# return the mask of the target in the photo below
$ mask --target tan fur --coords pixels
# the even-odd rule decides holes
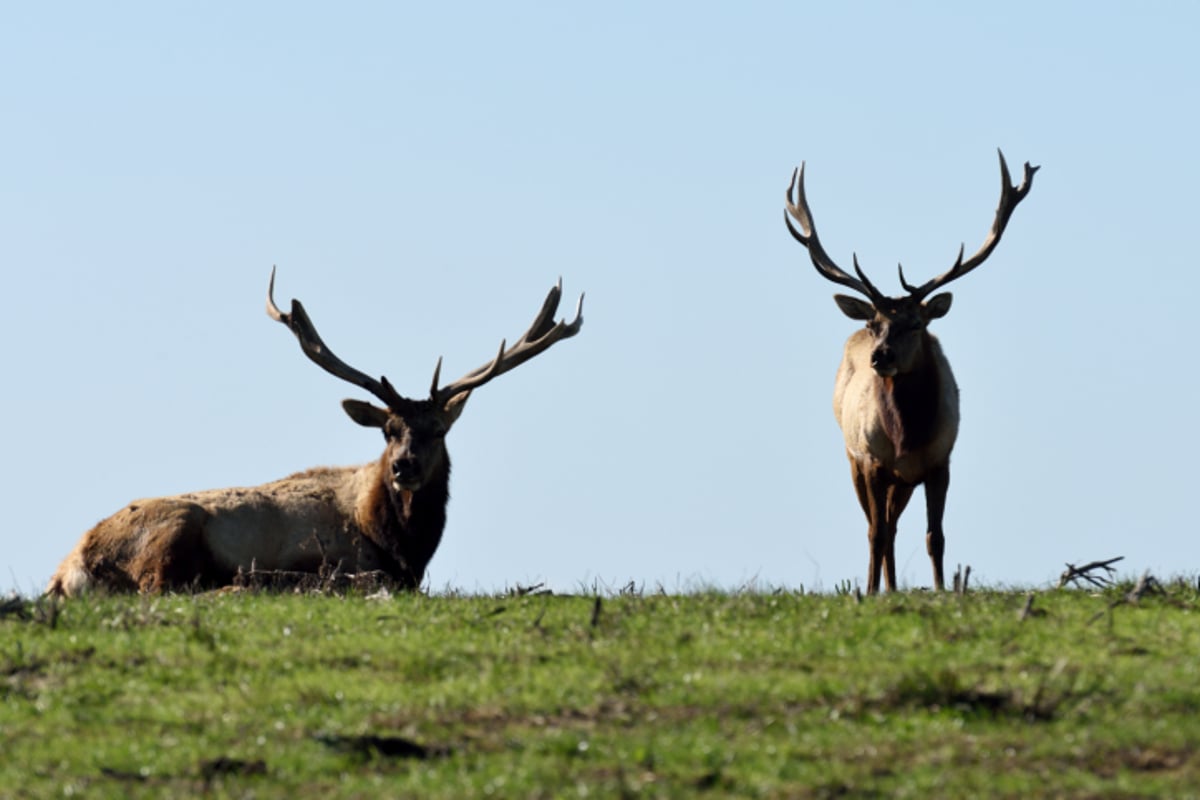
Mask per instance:
[[[948,460],[957,435],[959,421],[958,392],[949,363],[935,337],[928,336],[933,346],[925,356],[934,360],[940,379],[940,396],[938,402],[938,416],[940,421],[935,438],[926,448],[898,456],[896,446],[885,430],[876,394],[876,385],[880,378],[871,367],[871,353],[875,343],[867,329],[859,329],[847,340],[835,382],[833,401],[834,415],[843,433],[847,451],[851,458],[860,460],[869,459],[904,482],[916,484],[929,469]]]
[[[47,592],[72,597],[97,586],[112,590],[157,591],[197,580],[208,583],[225,581],[240,569],[315,571],[323,561],[356,571],[387,568],[377,549],[380,524],[376,517],[384,482],[379,479],[380,462],[354,468],[322,468],[309,470],[259,487],[214,490],[135,501],[89,530],[51,578]]]

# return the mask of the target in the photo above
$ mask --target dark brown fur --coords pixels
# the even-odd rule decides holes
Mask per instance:
[[[365,522],[363,533],[366,539],[376,546],[390,563],[384,569],[404,588],[417,589],[423,580],[426,569],[440,543],[446,519],[446,508],[449,498],[450,460],[446,454],[440,467],[419,490],[395,492],[383,482],[371,486],[367,504],[370,516]]]
[[[938,410],[942,395],[941,381],[936,365],[925,355],[930,349],[928,334],[922,332],[922,356],[920,362],[912,371],[887,378],[876,376],[878,409],[882,426],[893,445],[897,458],[919,451],[932,441],[938,431]]]
[[[203,532],[209,516],[201,506],[179,499],[167,498],[129,506],[98,524],[86,534],[82,552],[84,564],[97,581],[111,590],[153,592],[193,585],[214,585],[228,581],[232,574],[214,564],[203,542]],[[51,585],[51,592],[62,594],[61,586]]]

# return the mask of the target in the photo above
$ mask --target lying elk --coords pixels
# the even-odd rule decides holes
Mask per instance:
[[[193,586],[216,586],[231,582],[239,570],[278,570],[316,573],[326,564],[340,564],[355,571],[381,570],[406,589],[418,587],[442,536],[445,521],[450,465],[444,439],[474,390],[578,332],[582,324],[582,295],[573,322],[554,321],[561,294],[561,282],[550,290],[530,329],[510,348],[502,342],[496,358],[447,385],[439,387],[440,359],[434,372],[429,398],[416,400],[400,396],[385,377],[376,380],[344,363],[324,344],[300,302],[293,299],[290,314],[279,311],[273,299],[274,269],[267,295],[267,313],[295,333],[306,356],[324,370],[373,394],[384,407],[352,399],[343,400],[343,409],[357,424],[381,429],[387,444],[380,460],[360,467],[312,469],[259,487],[216,490],[134,502],[88,531],[51,579],[47,592],[71,597],[93,587],[119,591],[154,591]]]
[[[853,256],[856,279],[837,266],[821,246],[805,194],[803,165],[794,173],[786,197],[785,223],[794,238],[808,249],[812,262],[822,276],[866,296],[868,302],[846,295],[833,296],[844,315],[867,324],[848,338],[835,383],[834,414],[843,433],[855,490],[869,523],[868,593],[878,592],[882,570],[889,591],[896,588],[894,542],[898,520],[917,485],[924,483],[928,525],[926,539],[936,590],[944,589],[943,568],[944,538],[942,522],[949,481],[949,458],[956,438],[959,419],[958,390],[948,362],[936,338],[926,329],[931,321],[945,316],[951,305],[951,293],[942,293],[925,300],[932,292],[970,272],[984,262],[996,247],[1016,206],[1028,194],[1036,168],[1026,162],[1021,186],[1013,186],[1004,156],[1000,153],[1002,192],[991,231],[976,254],[964,260],[965,244],[951,269],[919,286],[908,285],[901,266],[899,279],[908,296],[886,297],[871,283]]]

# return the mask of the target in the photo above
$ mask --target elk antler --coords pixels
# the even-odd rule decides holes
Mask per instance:
[[[965,243],[960,248],[960,252],[954,266],[946,272],[917,287],[909,285],[904,279],[902,267],[899,274],[902,286],[914,299],[921,300],[933,291],[966,274],[984,262],[995,248],[1001,237],[1015,208],[1024,198],[1030,190],[1033,177],[1040,166],[1033,166],[1028,162],[1024,163],[1023,178],[1020,186],[1012,186],[1010,175],[1003,153],[998,148],[1002,182],[1002,191],[992,228],[979,250],[972,256],[964,261]]]
[[[864,294],[874,303],[885,298],[870,282],[859,266],[855,255],[854,264],[857,280],[838,267],[826,253],[819,240],[805,194],[804,183],[804,163],[793,174],[786,197],[785,223],[794,238],[808,249],[813,262],[819,273],[828,279]],[[1018,186],[1012,186],[1009,171],[1002,152],[998,150],[1002,181],[1002,193],[991,231],[978,251],[964,262],[965,244],[961,246],[957,261],[951,269],[918,287],[908,284],[901,265],[899,272],[901,285],[915,300],[921,300],[936,289],[966,274],[984,262],[997,245],[1015,208],[1026,196],[1031,186],[1034,173],[1040,168],[1025,161],[1022,183]],[[800,224],[802,231],[797,231],[788,215]],[[793,201],[794,189],[799,201]]]
[[[491,362],[473,370],[450,384],[439,388],[440,371],[442,362],[439,358],[431,386],[431,398],[441,406],[455,396],[475,389],[543,352],[557,342],[575,335],[581,329],[582,317],[583,293],[579,297],[574,320],[569,323],[564,319],[554,322],[553,318],[557,310],[562,293],[561,277],[557,284],[549,291],[541,309],[530,327],[513,346],[506,348],[506,342],[502,341],[497,355]]]
[[[396,410],[403,407],[405,401],[383,376],[378,381],[350,366],[337,357],[323,342],[299,300],[293,299],[290,313],[280,312],[273,299],[275,269],[273,265],[269,284],[266,311],[271,318],[286,325],[297,337],[304,353],[308,358],[330,374],[365,389],[384,403],[389,409]]]
[[[804,184],[804,162],[794,173],[786,195],[785,222],[792,236],[808,249],[813,264],[821,275],[831,281],[848,287],[868,297],[873,303],[886,298],[871,283],[859,266],[855,253],[853,257],[854,268],[858,278],[854,278],[836,265],[826,252],[820,242],[806,196]],[[803,232],[794,227],[789,216],[798,222]],[[799,200],[792,200],[794,191]]]

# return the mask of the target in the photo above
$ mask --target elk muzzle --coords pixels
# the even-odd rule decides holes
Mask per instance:
[[[875,372],[881,377],[888,378],[895,376],[898,370],[894,351],[891,347],[885,344],[877,345],[872,351],[870,363]]]
[[[421,487],[424,477],[419,461],[411,456],[403,456],[392,461],[391,466],[393,489],[397,491],[416,491]]]

